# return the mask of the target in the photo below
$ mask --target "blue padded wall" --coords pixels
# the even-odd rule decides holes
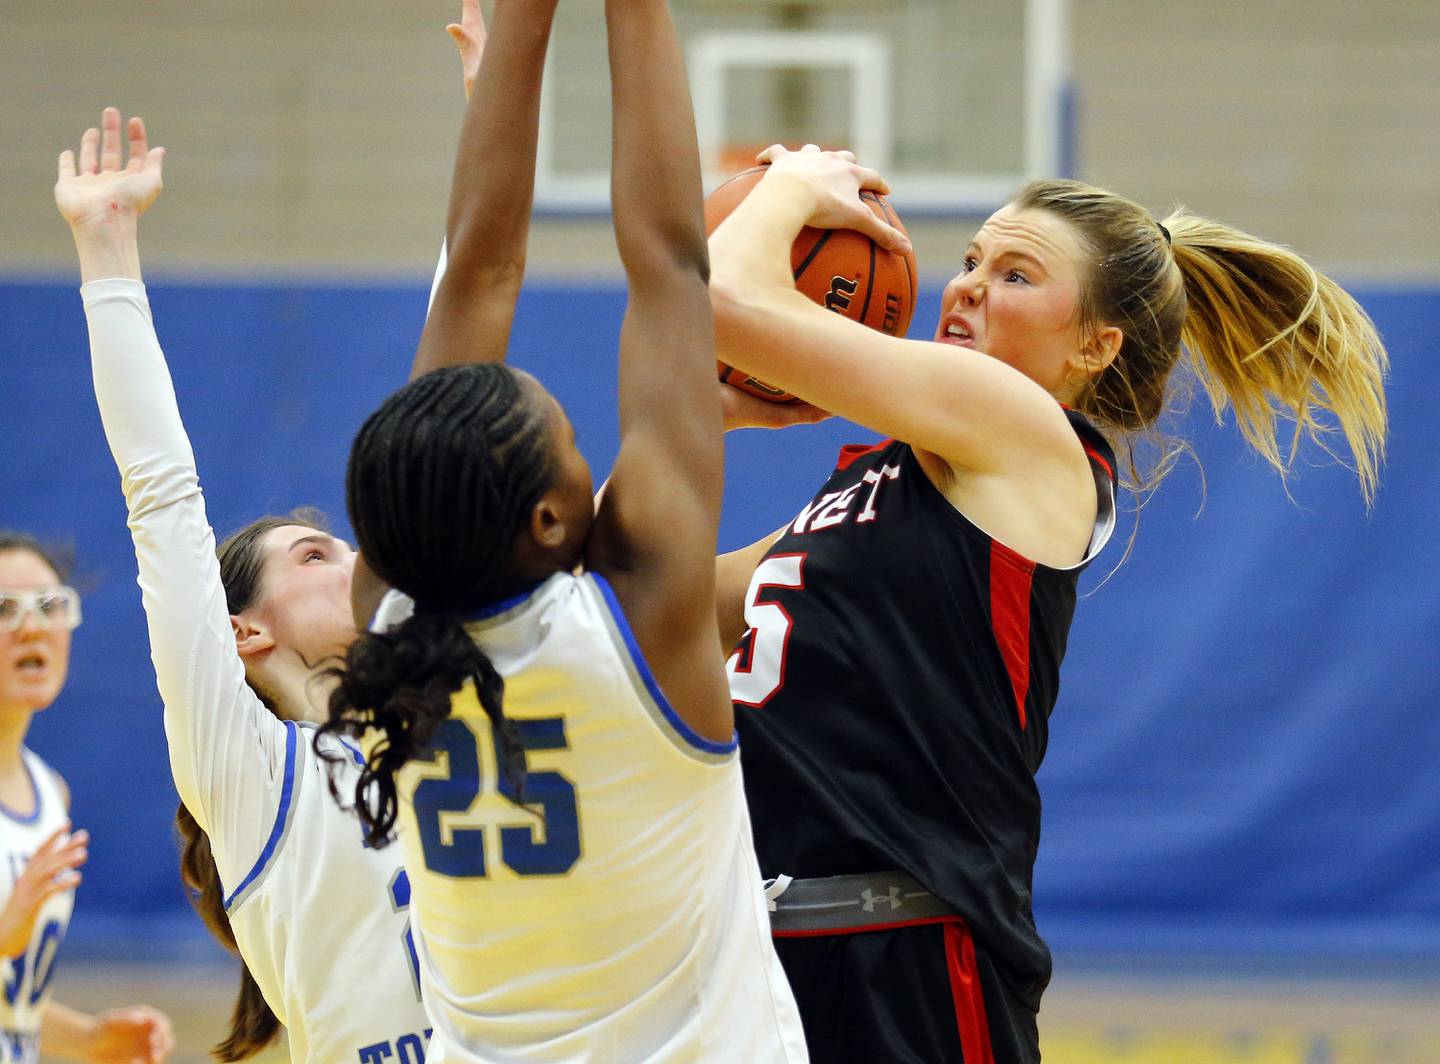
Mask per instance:
[[[1144,511],[1133,552],[1120,568],[1123,540],[1105,553],[1086,578],[1041,785],[1047,807],[1035,896],[1042,927],[1058,950],[1440,959],[1440,780],[1439,670],[1440,584],[1427,548],[1440,523],[1440,461],[1430,406],[1440,384],[1431,338],[1440,334],[1440,290],[1359,292],[1387,337],[1393,359],[1391,456],[1374,510],[1368,515],[1349,474],[1320,464],[1301,468],[1286,493],[1277,477],[1199,408],[1190,425],[1200,465],[1184,464]],[[87,619],[76,635],[71,681],[56,705],[36,720],[29,742],[71,781],[75,820],[95,836],[72,938],[90,946],[144,935],[186,939],[204,933],[186,911],[176,880],[170,824],[174,801],[122,499],[90,391],[83,313],[72,285],[0,283],[0,338],[5,412],[0,421],[0,522],[75,544]],[[420,282],[410,286],[154,285],[151,301],[197,456],[212,522],[226,532],[259,512],[315,503],[344,527],[342,474],[350,437],[366,413],[405,376],[425,304]],[[614,357],[624,293],[618,288],[532,284],[524,295],[514,334],[514,362],[537,373],[569,409],[598,477],[615,456]],[[837,422],[782,432],[733,434],[721,547],[734,548],[786,521],[825,477],[838,445],[871,435]],[[935,320],[939,291],[929,291],[916,316],[918,334]]]

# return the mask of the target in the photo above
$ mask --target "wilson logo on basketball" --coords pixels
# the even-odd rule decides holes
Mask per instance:
[[[898,295],[892,294],[886,294],[884,313],[880,331],[885,334],[894,336],[899,334],[900,328],[900,320],[903,308],[902,301]]]
[[[824,297],[823,303],[826,309],[843,314],[849,309],[852,299],[858,289],[858,281],[841,276],[833,276],[828,293]]]

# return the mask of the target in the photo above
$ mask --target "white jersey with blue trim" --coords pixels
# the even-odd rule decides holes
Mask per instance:
[[[0,1061],[4,1064],[29,1064],[39,1059],[39,1033],[44,1011],[49,1001],[54,966],[73,911],[75,893],[73,888],[46,899],[39,912],[25,951],[4,960],[0,972]],[[28,812],[12,810],[0,803],[0,845],[4,854],[4,867],[0,871],[0,908],[8,902],[16,880],[41,844],[67,822],[68,815],[58,776],[37,755],[22,746],[21,756],[34,790],[34,807]]]
[[[670,707],[647,667],[612,589],[600,575],[557,573],[532,592],[476,614],[468,629],[505,679],[504,710],[526,752],[528,769],[522,794],[500,778],[489,720],[470,685],[454,697],[452,715],[439,726],[427,759],[413,761],[400,773],[400,836],[409,870],[423,993],[434,1028],[431,1062],[791,1062],[807,1060],[797,1007],[772,945],[735,744],[700,738]]]
[[[89,326],[95,394],[125,495],[173,775],[180,798],[209,837],[237,946],[268,1004],[287,1029],[291,1061],[324,1064],[421,1064],[428,1025],[418,997],[405,906],[409,894],[397,851],[365,849],[361,824],[330,797],[323,763],[306,728],[279,720],[249,688],[236,645],[195,464],[141,282],[106,278],[81,288]],[[359,769],[336,739],[342,761],[336,781],[339,793],[352,793]]]
[[[225,907],[242,956],[260,988],[287,1026],[292,1061],[424,1064],[430,1031],[420,1000],[418,961],[409,922],[410,887],[397,848],[375,850],[365,847],[358,817],[338,804],[329,791],[328,762],[315,750],[313,726],[285,722],[284,765],[277,779],[278,804],[269,833],[252,867],[226,892]],[[352,796],[359,773],[359,751],[327,735],[319,748],[343,759],[335,771],[336,789],[343,796]]]

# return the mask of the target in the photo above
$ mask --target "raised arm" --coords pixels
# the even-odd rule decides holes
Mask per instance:
[[[515,301],[522,279],[533,190],[541,79],[556,0],[496,0],[487,41],[477,0],[465,0],[460,35],[470,37],[469,57],[481,53],[460,136],[452,182],[446,226],[448,264],[437,286],[415,358],[413,377],[447,365],[504,361]],[[462,63],[468,55],[462,43]]]
[[[535,15],[544,19],[543,31],[531,18],[506,26],[501,48],[510,48],[519,32],[527,42],[541,32],[541,45],[515,48],[509,64],[493,63],[477,105],[483,121],[472,144],[462,141],[456,168],[471,177],[470,192],[482,209],[473,223],[473,245],[484,254],[468,268],[469,276],[453,276],[446,241],[431,288],[427,317],[449,279],[445,307],[453,307],[455,298],[465,299],[464,345],[421,341],[412,364],[410,380],[444,366],[504,359],[524,269],[531,205],[541,77],[553,0],[542,0]],[[474,101],[488,36],[478,0],[462,0],[461,20],[445,27],[459,50],[466,101]],[[367,628],[388,588],[358,556],[352,583],[352,611],[358,628]]]
[[[140,271],[137,220],[160,193],[163,149],[148,147],[142,121],[129,122],[130,159],[122,166],[120,115],[113,108],[105,110],[101,130],[87,130],[77,159],[69,150],[60,155],[55,200],[74,237],[84,283],[82,294],[89,327],[94,388],[107,438],[121,477],[138,564],[139,577],[175,783],[182,799],[212,838],[224,882],[233,887],[256,858],[271,827],[280,789],[270,784],[284,766],[286,729],[249,689],[236,647],[191,448],[181,421],[168,368],[155,335]]]
[[[438,345],[420,345],[412,365],[410,380],[447,365],[504,359],[522,280],[531,207],[535,148],[538,134],[539,85],[543,66],[543,46],[540,65],[527,67],[519,81],[504,80],[498,98],[485,105],[516,116],[519,145],[503,139],[499,144],[479,142],[468,166],[478,172],[475,190],[491,207],[476,235],[489,252],[480,268],[486,272],[471,287],[469,307],[474,326],[482,334],[470,352],[453,352]],[[461,20],[445,27],[458,48],[466,103],[474,98],[488,35],[478,0],[462,0]],[[434,305],[449,268],[448,247],[443,245],[427,306],[427,315]],[[523,193],[516,195],[508,183],[513,177],[525,178],[527,165],[530,176],[525,179]],[[484,128],[493,135],[495,127],[493,120]]]
[[[733,732],[730,705],[714,650],[719,638],[714,612],[716,540],[723,467],[720,400],[714,377],[714,345],[707,283],[708,259],[703,226],[700,171],[691,104],[678,37],[665,0],[606,0],[613,110],[612,209],[617,242],[628,284],[629,300],[622,329],[619,372],[621,448],[597,518],[587,562],[611,578],[643,649],[678,712],[705,737],[725,742]]]

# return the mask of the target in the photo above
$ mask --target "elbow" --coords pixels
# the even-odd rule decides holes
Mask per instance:
[[[620,257],[627,276],[631,278],[662,278],[696,280],[703,286],[711,280],[711,267],[708,243],[698,217],[648,219],[631,217],[617,217],[615,229]]]
[[[475,238],[469,238],[462,232],[450,238],[444,281],[457,282],[471,288],[483,288],[488,291],[512,287],[518,292],[522,282],[526,263],[526,252],[523,246],[497,254],[497,248],[489,242]]]

